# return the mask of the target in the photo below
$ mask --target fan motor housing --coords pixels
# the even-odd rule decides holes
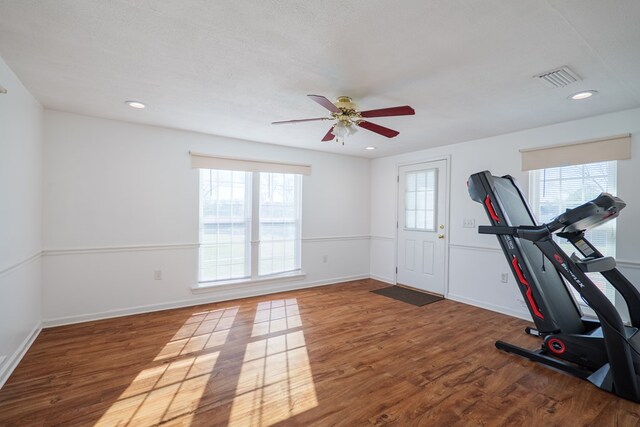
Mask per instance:
[[[339,96],[336,101],[335,105],[344,112],[352,110],[352,111],[356,111],[357,107],[350,97],[346,96]]]

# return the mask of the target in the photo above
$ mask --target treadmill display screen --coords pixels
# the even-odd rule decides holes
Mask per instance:
[[[521,197],[520,192],[510,179],[506,178],[500,178],[494,177],[494,181],[495,191],[503,204],[508,206],[508,209],[502,209],[504,214],[507,218],[508,225],[514,226],[527,225],[536,225],[529,212],[527,207]]]

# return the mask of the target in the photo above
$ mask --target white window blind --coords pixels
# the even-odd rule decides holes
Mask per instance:
[[[550,168],[532,171],[530,182],[530,199],[535,215],[540,222],[548,222],[568,209],[574,208],[596,197],[603,192],[608,192],[615,195],[617,191],[617,161],[608,161],[589,164]],[[616,220],[611,220],[596,228],[589,230],[586,234],[586,238],[606,256],[616,257]],[[598,273],[587,273],[590,277],[612,302],[615,302],[615,289]],[[569,254],[576,252],[575,248],[564,239],[553,236],[557,243]]]
[[[283,173],[307,175],[311,175],[311,166],[300,164],[275,162],[256,160],[217,156],[194,152],[190,152],[192,168],[224,170],[256,172],[264,172]]]
[[[537,149],[520,150],[521,154],[522,170],[525,171],[566,166],[587,164],[608,161],[629,159],[631,156],[631,138],[629,134],[625,134],[606,138],[584,141],[570,144],[550,146]]]

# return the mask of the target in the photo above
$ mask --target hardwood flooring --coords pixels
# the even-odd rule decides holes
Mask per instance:
[[[602,391],[588,383],[494,349],[497,338],[535,349],[540,342],[522,331],[528,322],[447,300],[417,307],[368,292],[387,285],[370,279],[324,287],[48,329],[42,332],[0,393],[0,426],[82,426],[169,425],[173,426],[364,425],[439,426],[462,425],[628,426],[640,424],[640,406]]]

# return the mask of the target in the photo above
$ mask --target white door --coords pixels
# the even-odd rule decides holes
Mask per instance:
[[[398,224],[397,271],[396,282],[400,285],[404,285],[442,295],[445,291],[445,262],[447,225],[445,221],[446,217],[446,159],[430,162],[399,167],[398,184]]]

